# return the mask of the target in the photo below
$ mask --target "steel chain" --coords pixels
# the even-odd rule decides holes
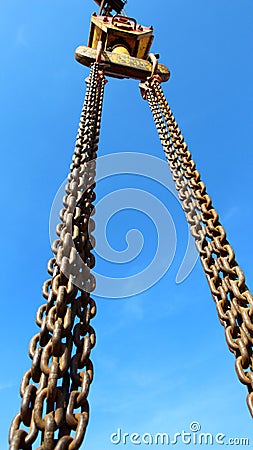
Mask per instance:
[[[37,450],[78,450],[82,444],[89,417],[88,393],[93,377],[93,367],[90,358],[90,353],[95,344],[95,333],[89,322],[96,315],[96,304],[89,294],[95,289],[95,280],[90,271],[94,266],[95,260],[91,251],[95,244],[93,233],[95,225],[91,217],[94,213],[95,162],[99,136],[105,79],[99,70],[99,65],[95,62],[91,68],[85,99],[82,111],[73,159],[60,215],[61,221],[57,228],[58,239],[53,243],[52,248],[55,257],[50,259],[47,270],[52,277],[44,282],[42,292],[47,302],[38,309],[36,321],[41,331],[30,340],[29,355],[32,360],[32,366],[24,375],[20,385],[21,405],[20,411],[13,420],[9,436],[10,450],[31,450],[40,433],[41,443]],[[247,403],[253,417],[253,359],[252,355],[253,333],[253,298],[245,283],[245,275],[236,262],[234,252],[226,238],[226,232],[220,223],[218,214],[214,208],[180,130],[157,79],[154,77],[146,82],[146,95],[182,204],[199,252],[201,261],[216,305],[220,321],[224,327],[228,346],[236,358],[236,369],[239,379],[248,389]]]
[[[41,331],[30,340],[29,355],[32,360],[32,366],[25,374],[21,382],[20,393],[22,401],[20,411],[12,421],[9,436],[10,450],[30,450],[41,435],[41,443],[37,450],[78,450],[82,444],[89,417],[89,408],[87,397],[93,377],[93,367],[90,358],[90,353],[95,344],[95,333],[89,322],[96,315],[96,305],[90,294],[95,289],[95,280],[90,271],[94,266],[95,262],[91,251],[95,243],[92,235],[95,225],[91,217],[94,213],[93,202],[95,198],[94,188],[95,184],[96,156],[100,127],[105,79],[98,66],[95,62],[91,68],[76,141],[76,145],[63,200],[64,207],[60,213],[61,221],[56,230],[59,238],[53,243],[52,248],[55,257],[49,260],[48,269],[51,278],[44,282],[42,292],[47,302],[39,307],[36,317],[36,322]]]
[[[192,158],[191,154],[165,97],[159,82],[155,76],[146,82],[146,95],[172,174],[184,210],[197,246],[202,264],[215,302],[220,322],[224,326],[226,339],[229,349],[235,356],[236,360],[235,366],[239,380],[248,387],[247,403],[251,414],[253,417],[253,359],[252,355],[253,333],[253,298],[245,282],[245,277],[243,272],[236,262],[234,252],[226,237],[226,233],[219,221],[218,213],[213,207],[211,199],[207,193],[205,184],[201,180],[200,175]]]

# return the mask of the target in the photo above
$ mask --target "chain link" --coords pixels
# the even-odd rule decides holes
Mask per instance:
[[[251,414],[253,417],[253,358],[252,354],[253,334],[253,298],[245,282],[245,277],[243,272],[236,262],[234,252],[226,237],[226,233],[219,220],[218,212],[213,208],[211,199],[206,191],[206,187],[202,180],[186,144],[184,138],[164,95],[158,79],[154,76],[140,87],[145,90],[145,97],[148,101],[169,166],[184,210],[197,246],[201,260],[217,310],[220,322],[224,326],[226,339],[229,349],[235,356],[236,360],[235,366],[239,380],[248,387],[247,403]]]
[[[95,280],[91,272],[96,260],[92,253],[95,243],[92,233],[96,227],[92,218],[94,213],[96,162],[101,119],[105,80],[96,62],[91,67],[71,166],[60,216],[61,221],[56,228],[58,238],[51,246],[55,256],[49,260],[48,271],[51,277],[43,283],[42,293],[47,302],[38,308],[36,321],[41,331],[30,340],[29,355],[32,361],[31,367],[23,376],[20,387],[21,407],[11,424],[9,436],[10,450],[30,450],[40,436],[41,443],[37,450],[78,450],[82,444],[89,418],[89,406],[87,398],[93,377],[93,366],[89,356],[96,340],[95,331],[89,323],[96,313],[96,305],[90,294],[95,288]],[[252,354],[253,334],[253,298],[246,285],[244,273],[236,262],[234,252],[226,238],[226,232],[220,223],[218,214],[214,208],[194,162],[156,76],[141,86],[148,101],[168,163],[194,238],[218,313],[219,319],[225,330],[227,345],[236,358],[235,366],[239,380],[248,387],[247,403],[253,417],[253,358]]]
[[[82,444],[89,417],[88,393],[93,377],[93,367],[90,358],[90,353],[95,344],[95,333],[90,323],[96,313],[96,304],[90,295],[95,287],[95,280],[90,271],[94,266],[95,262],[92,252],[95,242],[92,233],[95,227],[93,219],[95,192],[96,154],[98,147],[105,79],[98,66],[95,62],[91,68],[79,126],[74,153],[63,200],[63,208],[60,213],[61,222],[57,226],[58,239],[52,244],[52,250],[55,256],[49,260],[48,271],[51,277],[43,283],[42,293],[47,302],[38,308],[36,322],[41,331],[30,340],[29,355],[32,361],[31,367],[24,375],[20,386],[21,404],[20,412],[13,419],[10,429],[9,438],[10,450],[31,450],[37,438],[41,436],[41,443],[37,450],[78,450]]]

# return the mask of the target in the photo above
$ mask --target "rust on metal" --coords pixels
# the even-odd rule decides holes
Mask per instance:
[[[103,66],[104,73],[109,76],[119,78],[131,78],[139,80],[144,80],[152,74],[153,67],[152,63],[146,60],[135,58],[125,54],[114,53],[105,51],[102,51],[101,56],[101,62]],[[78,62],[89,67],[92,62],[96,61],[97,54],[97,50],[84,46],[79,46],[75,52],[75,57]],[[158,64],[157,73],[163,82],[169,81],[170,76],[170,72],[168,68],[162,64]]]
[[[250,412],[253,418],[253,359],[252,355],[253,339],[253,323],[252,319],[253,303],[253,297],[246,284],[244,273],[236,261],[234,251],[227,239],[225,231],[219,220],[219,215],[212,205],[212,201],[201,178],[184,138],[166,99],[160,84],[156,77],[154,76],[141,85],[141,91],[145,90],[145,97],[148,101],[169,166],[192,234],[195,239],[197,249],[200,255],[200,259],[217,309],[219,319],[225,330],[226,341],[230,350],[236,358],[235,366],[238,378],[248,388],[247,402]]]
[[[114,16],[98,16],[94,13],[91,17],[90,33],[88,43],[88,47],[96,49],[99,40],[102,42],[102,49],[106,51],[113,52],[117,50],[117,48],[123,46],[129,55],[141,59],[147,59],[154,38],[152,27],[146,27],[137,23],[137,21],[133,18],[117,14]]]
[[[28,352],[31,360],[31,366],[23,376],[20,387],[21,407],[11,424],[9,438],[10,450],[30,450],[40,436],[41,443],[37,450],[78,450],[82,444],[89,419],[88,393],[93,379],[93,367],[90,356],[96,341],[95,332],[90,323],[96,313],[96,306],[91,294],[95,288],[95,279],[91,273],[95,260],[92,250],[96,244],[92,233],[95,227],[92,217],[94,213],[96,161],[101,120],[105,79],[104,74],[119,78],[133,78],[142,81],[140,85],[142,96],[148,101],[153,117],[190,229],[195,241],[217,310],[219,319],[224,328],[227,344],[236,359],[235,367],[239,380],[248,388],[247,403],[253,417],[253,323],[252,319],[253,297],[246,284],[244,273],[236,261],[234,252],[226,237],[226,233],[214,208],[179,127],[162,90],[160,83],[168,80],[170,76],[169,69],[158,63],[157,55],[151,54],[149,62],[147,51],[152,40],[152,31],[138,25],[134,19],[107,15],[100,18],[93,16],[89,47],[82,46],[77,48],[75,56],[80,63],[91,67],[75,148],[58,225],[56,231],[59,238],[51,245],[54,256],[49,260],[48,267],[49,279],[44,282],[42,292],[46,302],[39,307],[35,319],[40,331],[31,339]],[[126,2],[119,0],[97,0],[102,10],[120,9]],[[140,45],[141,40],[146,37],[147,41]]]
[[[106,75],[117,78],[132,78],[142,81],[153,75],[155,70],[163,82],[168,81],[170,77],[170,72],[168,68],[156,61],[156,67],[154,68],[154,61],[149,53],[154,38],[153,33],[153,27],[148,27],[138,24],[134,18],[129,17],[119,14],[113,16],[109,14],[97,15],[94,13],[91,17],[91,21],[89,38],[87,46],[79,46],[75,52],[75,57],[78,62],[89,67],[91,63],[97,60],[97,50],[99,45],[100,50],[101,62],[103,65],[103,69]]]
[[[46,301],[37,311],[36,322],[41,330],[30,340],[29,355],[32,361],[30,369],[24,374],[20,387],[21,407],[11,424],[9,436],[10,450],[31,450],[37,438],[41,437],[41,444],[37,450],[78,450],[82,444],[89,417],[89,406],[87,398],[93,378],[93,366],[89,356],[95,344],[95,333],[90,323],[96,313],[96,306],[91,294],[95,287],[95,280],[90,271],[94,267],[95,261],[92,251],[94,240],[92,233],[95,227],[92,217],[94,213],[96,156],[98,144],[105,79],[101,71],[98,63],[94,63],[90,72],[74,153],[63,200],[63,208],[60,213],[60,222],[56,230],[58,238],[52,245],[54,257],[49,260],[48,269],[50,277],[43,285],[42,292]]]

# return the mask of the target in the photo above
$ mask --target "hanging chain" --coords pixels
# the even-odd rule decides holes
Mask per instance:
[[[30,340],[29,350],[32,366],[24,375],[20,385],[21,405],[20,411],[12,421],[9,437],[10,450],[32,450],[32,446],[40,438],[40,444],[37,450],[78,450],[82,444],[89,418],[88,392],[93,378],[93,370],[90,353],[95,344],[95,332],[89,323],[96,313],[96,305],[90,294],[95,288],[95,280],[90,271],[94,266],[95,260],[92,250],[95,244],[93,233],[95,226],[92,216],[94,212],[96,161],[101,120],[105,80],[98,63],[94,63],[91,67],[74,153],[60,217],[61,221],[56,228],[58,238],[51,247],[55,257],[50,259],[47,270],[52,277],[44,282],[42,292],[47,302],[38,309],[36,321],[41,331]],[[228,347],[236,358],[236,369],[239,379],[248,389],[247,403],[253,417],[253,358],[252,354],[253,336],[253,298],[246,285],[244,273],[236,262],[234,252],[226,238],[226,232],[220,223],[218,214],[214,208],[194,162],[156,76],[140,86],[145,89],[145,96],[148,101],[183,208],[186,214],[217,309],[220,321],[224,327]]]
[[[184,210],[197,246],[202,264],[215,302],[220,322],[224,326],[226,339],[229,349],[235,356],[236,360],[235,366],[239,380],[248,387],[247,403],[251,414],[253,417],[253,358],[252,354],[253,338],[253,298],[245,282],[245,277],[243,272],[236,262],[234,252],[226,238],[226,233],[219,221],[218,213],[213,207],[211,199],[207,193],[205,184],[202,182],[198,171],[171,110],[166,100],[158,79],[155,76],[140,87],[145,90],[145,97],[148,101],[176,186]]]
[[[59,238],[53,243],[52,248],[55,257],[50,259],[47,270],[51,276],[43,285],[43,296],[48,301],[37,310],[36,322],[41,331],[30,340],[29,355],[32,360],[32,366],[25,374],[21,382],[20,393],[22,401],[20,411],[12,421],[9,436],[10,450],[32,450],[32,445],[41,440],[37,450],[78,450],[82,444],[89,417],[89,408],[87,397],[93,377],[93,367],[90,358],[90,353],[95,344],[95,333],[89,322],[96,315],[96,305],[90,294],[95,289],[95,280],[90,271],[94,266],[95,260],[91,251],[95,243],[91,233],[95,227],[91,216],[95,213],[92,203],[95,199],[94,186],[96,163],[105,79],[99,68],[98,63],[94,63],[91,68],[76,141],[76,145],[63,200],[63,208],[60,213],[61,222],[56,231]]]

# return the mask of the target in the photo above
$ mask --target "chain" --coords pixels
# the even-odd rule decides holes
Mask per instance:
[[[191,229],[195,236],[198,237],[200,236],[193,231],[197,228],[201,218],[201,210],[197,200],[192,197],[192,190],[184,176],[184,173],[177,154],[173,150],[173,144],[164,121],[162,113],[155,96],[152,90],[147,92],[147,99],[151,109],[153,116],[163,147],[166,157],[169,162],[172,174],[173,180],[179,193],[179,197],[182,202],[183,209],[186,213],[187,219],[191,225]]]
[[[224,326],[226,339],[229,349],[235,356],[236,360],[235,366],[239,380],[248,387],[247,403],[251,414],[253,417],[253,359],[252,355],[253,333],[253,298],[245,282],[245,277],[243,272],[236,262],[234,252],[226,237],[226,233],[219,221],[218,213],[213,207],[211,199],[206,191],[206,187],[201,178],[176,121],[164,95],[158,79],[154,77],[140,87],[145,89],[145,97],[148,101],[176,186],[188,222],[195,241],[217,310],[220,322]]]
[[[88,393],[93,377],[93,367],[90,358],[90,353],[95,344],[95,331],[89,323],[96,313],[96,304],[90,295],[95,287],[95,280],[90,271],[94,266],[95,262],[92,252],[95,242],[91,232],[96,228],[91,217],[95,212],[92,203],[95,199],[94,186],[96,163],[105,79],[99,70],[99,65],[95,62],[91,68],[76,141],[76,145],[63,200],[63,208],[60,213],[61,221],[56,230],[58,238],[51,246],[55,257],[49,260],[48,271],[51,277],[44,282],[42,290],[46,303],[39,307],[36,317],[36,322],[41,331],[30,340],[29,355],[32,360],[31,368],[24,374],[20,385],[21,405],[20,412],[16,415],[11,424],[9,436],[10,450],[32,450],[32,445],[38,443],[37,439],[42,438],[38,450],[78,450],[82,444],[89,417]]]
[[[92,217],[94,213],[96,161],[101,120],[105,80],[96,62],[91,67],[71,166],[60,216],[61,221],[56,228],[58,238],[51,246],[55,256],[49,260],[48,271],[51,277],[44,282],[42,291],[46,302],[38,310],[35,320],[41,331],[30,340],[29,355],[32,361],[31,367],[23,376],[20,387],[21,403],[20,411],[12,421],[9,437],[10,450],[30,450],[40,437],[41,443],[37,450],[78,450],[82,444],[89,418],[89,406],[87,398],[93,377],[93,367],[89,356],[95,344],[95,331],[89,323],[96,313],[96,305],[90,294],[95,290],[95,280],[91,272],[96,260],[92,253],[95,243],[92,233],[95,227]],[[248,387],[247,403],[253,417],[253,359],[252,355],[253,333],[253,298],[246,285],[244,273],[236,262],[234,252],[226,238],[226,234],[194,162],[156,76],[146,81],[145,92],[183,208],[186,214],[217,309],[220,322],[224,326],[227,343],[236,360],[236,370],[240,381]]]

